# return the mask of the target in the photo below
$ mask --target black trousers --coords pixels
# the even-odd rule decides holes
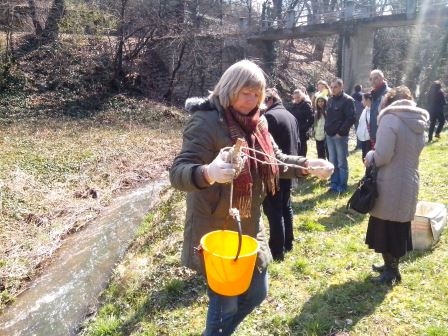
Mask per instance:
[[[438,125],[436,131],[435,129],[435,134],[438,135],[440,134],[442,130],[446,120],[442,110],[440,113],[433,115],[430,116],[430,124],[428,132],[428,138],[431,142],[436,124],[438,121]]]
[[[291,250],[294,238],[293,233],[293,213],[291,203],[291,180],[281,179],[280,182],[280,190],[274,195],[267,195],[263,203],[263,210],[268,219],[270,232],[269,242],[269,246],[272,254],[275,259],[282,257],[285,251]]]
[[[299,151],[298,155],[306,157],[307,153],[307,139],[306,135],[305,137],[300,136],[300,144]]]
[[[320,141],[318,140],[316,140],[316,144],[317,154],[318,158],[323,159],[327,159],[328,157],[328,150],[327,148],[325,139]]]
[[[369,140],[365,141],[361,141],[362,159],[363,160],[368,152],[372,149],[371,141]]]

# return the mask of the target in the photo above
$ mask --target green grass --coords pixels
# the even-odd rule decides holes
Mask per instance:
[[[403,280],[401,284],[392,288],[372,283],[371,263],[380,263],[380,257],[365,246],[364,240],[368,217],[345,209],[349,194],[338,196],[325,194],[327,184],[308,178],[300,182],[293,195],[296,245],[283,262],[270,264],[270,286],[268,299],[242,322],[235,335],[307,335],[419,335],[448,336],[448,268],[448,241],[446,231],[433,250],[409,253],[401,262]],[[157,211],[149,215],[127,257],[118,267],[110,286],[102,296],[103,304],[96,316],[86,323],[83,335],[200,335],[204,327],[207,304],[204,279],[180,266],[180,255],[184,210],[184,194],[177,192]],[[447,139],[445,134],[441,140],[425,147],[420,162],[421,181],[420,200],[446,202],[448,183],[448,164],[446,154]],[[359,151],[350,155],[350,187],[352,191],[363,172]]]

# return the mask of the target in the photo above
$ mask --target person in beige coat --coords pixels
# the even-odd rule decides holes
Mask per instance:
[[[196,103],[186,102],[192,115],[183,133],[183,140],[181,152],[176,156],[170,169],[170,180],[173,187],[187,192],[186,201],[187,205],[182,256],[183,264],[199,272],[204,273],[202,255],[197,252],[201,237],[210,232],[223,229],[238,231],[237,222],[229,212],[230,208],[238,209],[240,214],[242,233],[256,239],[260,246],[251,282],[247,291],[237,296],[227,296],[214,292],[209,286],[207,293],[209,298],[206,325],[203,335],[231,335],[240,322],[257,306],[264,300],[267,294],[268,284],[267,264],[272,260],[262,219],[261,206],[267,192],[277,192],[279,178],[291,178],[310,174],[325,178],[331,175],[333,169],[313,169],[323,165],[325,160],[286,155],[281,152],[269,132],[266,118],[260,114],[260,106],[265,97],[266,82],[262,69],[251,61],[243,60],[232,65],[224,73],[207,99]],[[225,150],[238,141],[243,140],[242,155],[239,160],[228,162],[229,152]],[[279,162],[296,165],[285,169]],[[230,185],[233,180],[233,193]]]
[[[383,107],[378,116],[378,128],[375,149],[368,152],[365,158],[365,165],[369,166],[374,163],[378,168],[377,185],[379,194],[374,207],[371,211],[366,236],[366,244],[377,253],[381,253],[384,260],[384,266],[372,266],[374,270],[382,273],[377,280],[382,283],[391,284],[401,281],[401,275],[398,268],[399,258],[405,255],[407,251],[412,250],[411,223],[414,217],[418,200],[419,182],[419,174],[418,170],[420,154],[425,145],[424,130],[430,116],[427,111],[416,106],[409,89],[405,86],[399,86],[389,91],[383,99]]]

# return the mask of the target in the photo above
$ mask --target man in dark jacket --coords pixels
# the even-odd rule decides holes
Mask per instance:
[[[327,115],[325,122],[326,141],[328,146],[329,160],[334,166],[334,171],[330,180],[330,192],[342,193],[346,191],[349,172],[347,159],[348,153],[348,138],[349,132],[355,121],[355,108],[353,98],[345,93],[343,89],[343,82],[341,78],[336,78],[331,82],[332,97],[328,100]]]
[[[280,261],[284,259],[284,253],[291,250],[294,238],[293,235],[293,212],[290,198],[292,183],[291,179],[280,179],[279,186],[279,190],[274,195],[268,193],[263,203],[263,208],[269,222],[270,231],[269,246],[274,260]],[[293,155],[297,155],[297,143],[299,136],[299,130],[297,120],[289,111],[285,109],[276,89],[271,88],[267,88],[265,102],[268,110],[264,113],[268,123],[268,128],[270,133],[281,150],[284,154]]]
[[[372,101],[370,109],[370,121],[369,128],[370,137],[372,144],[371,148],[374,148],[376,141],[377,123],[377,119],[379,112],[381,109],[381,102],[386,93],[391,89],[388,86],[383,73],[381,70],[376,69],[371,71],[369,79],[371,83],[372,87],[371,96],[372,94]]]
[[[309,131],[312,127],[314,122],[314,115],[310,99],[303,89],[296,89],[293,94],[293,103],[289,110],[296,118],[298,122],[299,126],[300,146],[298,155],[306,157],[307,153],[307,141],[309,138]]]

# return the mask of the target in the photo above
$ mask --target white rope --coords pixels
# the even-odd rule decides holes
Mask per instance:
[[[307,167],[299,165],[285,163],[279,160],[275,157],[269,155],[265,153],[252,148],[242,146],[241,149],[245,149],[249,151],[253,151],[254,152],[270,158],[274,160],[276,162],[269,162],[261,160],[244,152],[240,152],[245,156],[263,164],[272,165],[282,166],[294,168],[300,168],[306,170],[314,170],[327,169],[328,167],[323,166],[311,167]],[[233,147],[225,147],[220,150],[222,151],[229,150]]]
[[[270,158],[276,162],[269,162],[261,160],[242,151],[241,150],[241,154],[245,156],[263,164],[282,166],[294,168],[298,168],[306,170],[311,170],[328,169],[324,166],[312,167],[305,167],[300,165],[292,164],[288,164],[281,161],[276,158],[265,153],[252,148],[242,146],[241,149],[245,149],[262,155]],[[235,219],[239,220],[239,210],[235,208],[232,208],[233,198],[233,179],[230,184],[230,201],[229,214]],[[234,147],[225,147],[220,150],[223,151],[229,151]]]

